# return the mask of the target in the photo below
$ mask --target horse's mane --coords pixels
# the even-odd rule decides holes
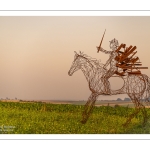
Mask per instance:
[[[88,60],[94,67],[99,67],[97,68],[101,67],[99,68],[103,67],[104,64],[101,63],[100,60],[95,59],[97,58],[93,58],[87,55],[82,52],[81,54],[81,51],[79,55],[84,58]]]

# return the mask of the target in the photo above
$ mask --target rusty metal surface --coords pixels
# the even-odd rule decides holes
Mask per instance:
[[[71,77],[75,71],[81,69],[83,73],[87,80],[91,94],[88,99],[87,103],[85,104],[84,109],[82,116],[83,116],[82,123],[86,123],[91,114],[94,107],[96,101],[99,95],[106,95],[127,94],[135,105],[135,112],[129,116],[124,124],[125,127],[130,123],[132,118],[140,111],[142,111],[143,117],[143,124],[144,126],[147,121],[148,117],[147,118],[147,113],[145,108],[145,104],[148,105],[150,104],[150,78],[146,75],[142,74],[140,69],[148,69],[148,67],[135,67],[143,64],[137,61],[139,61],[138,57],[133,58],[133,54],[135,54],[134,50],[136,49],[136,46],[132,47],[131,45],[129,48],[125,48],[125,44],[118,45],[118,41],[114,38],[110,43],[115,42],[113,43],[117,45],[110,45],[112,46],[112,51],[109,51],[105,50],[101,47],[102,41],[101,42],[99,47],[97,47],[98,52],[100,51],[110,55],[109,59],[108,60],[105,64],[100,63],[99,61],[84,54],[80,52],[79,55],[76,51],[75,53],[74,60],[70,69],[68,73]],[[115,90],[111,90],[111,86],[108,80],[111,77],[117,73],[118,77],[118,78],[122,78],[124,80],[124,84],[121,89]],[[122,47],[125,51],[120,54],[122,55],[119,54]],[[110,66],[109,70],[107,67]],[[132,57],[128,56],[132,55]]]

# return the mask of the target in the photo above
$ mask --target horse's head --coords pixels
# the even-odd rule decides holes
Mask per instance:
[[[76,53],[78,52],[75,52],[74,60],[70,69],[68,73],[69,76],[72,76],[75,71],[79,70],[81,66],[80,63],[80,55]]]
[[[74,72],[80,69],[81,69],[83,73],[87,75],[88,74],[90,73],[88,72],[94,71],[98,72],[96,71],[99,70],[99,72],[104,73],[103,64],[99,64],[101,63],[95,59],[88,56],[80,52],[80,54],[78,54],[75,52],[74,60],[70,69],[68,73],[68,75],[72,76]]]

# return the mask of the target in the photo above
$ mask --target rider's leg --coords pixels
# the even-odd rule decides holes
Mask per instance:
[[[109,81],[108,81],[111,76],[115,73],[116,69],[117,68],[112,68],[109,70],[108,71],[104,76],[104,93],[110,95],[111,95],[111,92],[110,85]]]
[[[103,77],[104,90],[104,94],[110,95],[111,94],[110,87],[110,86],[107,75],[106,75],[104,76]]]

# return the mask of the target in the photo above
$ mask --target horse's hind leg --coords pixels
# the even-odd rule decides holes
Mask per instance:
[[[123,124],[124,128],[125,126],[126,128],[131,121],[133,117],[134,119],[134,116],[138,114],[140,110],[139,108],[135,108],[135,112],[130,115],[127,119],[125,123]]]
[[[88,119],[93,109],[98,96],[98,94],[96,93],[92,93],[88,99],[87,103],[85,104],[83,114],[82,115],[83,117],[81,122],[83,123],[87,123],[86,122]]]
[[[128,117],[126,121],[123,125],[125,127],[129,126],[128,125],[134,117],[134,116],[138,114],[141,108],[140,104],[139,99],[135,97],[135,94],[131,95],[133,96],[129,95],[129,96],[134,104],[135,106],[135,112],[134,112]]]
[[[135,112],[130,115],[126,121],[127,122],[123,124],[124,127],[128,127],[127,126],[131,121],[132,118],[138,114],[141,109],[143,116],[144,119],[143,124],[144,126],[147,121],[147,113],[145,109],[145,106],[142,104],[141,103],[138,98],[135,98],[134,96],[134,100],[132,100],[135,106]]]
[[[143,126],[145,126],[147,122],[148,119],[147,112],[144,105],[141,105],[141,110],[143,114]]]

